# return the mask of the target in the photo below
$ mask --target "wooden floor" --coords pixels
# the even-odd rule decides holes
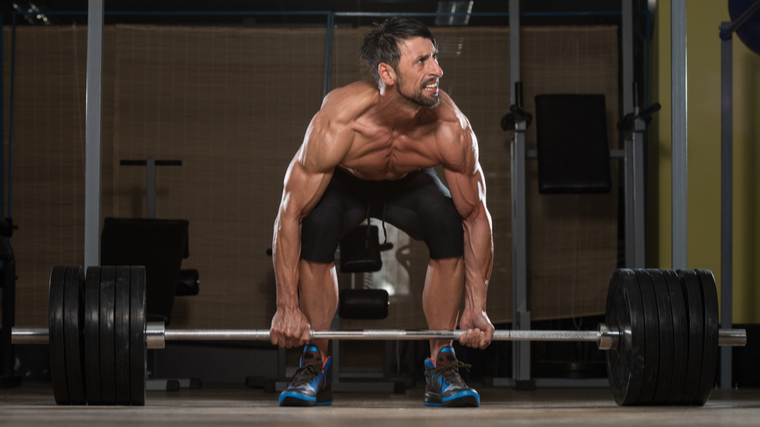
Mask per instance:
[[[405,395],[360,394],[336,393],[333,405],[319,408],[282,408],[277,405],[277,394],[264,392],[258,389],[206,387],[199,389],[184,389],[178,392],[149,392],[146,407],[61,407],[54,404],[51,387],[39,385],[25,385],[20,388],[0,390],[0,426],[33,426],[49,424],[58,426],[107,425],[162,425],[233,425],[302,426],[306,425],[366,427],[377,426],[409,427],[414,426],[468,427],[493,425],[506,426],[628,426],[643,427],[666,426],[760,426],[760,390],[714,391],[705,407],[617,407],[607,389],[542,389],[532,392],[521,392],[500,388],[479,388],[482,400],[481,408],[462,409],[430,408],[422,405],[422,387],[410,388]]]

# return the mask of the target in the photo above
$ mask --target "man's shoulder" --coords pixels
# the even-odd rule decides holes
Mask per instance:
[[[438,107],[434,109],[441,125],[448,130],[458,133],[462,132],[466,132],[470,129],[470,124],[468,119],[462,112],[454,102],[449,95],[442,91],[441,90],[440,97],[441,101]]]
[[[441,102],[435,110],[439,122],[436,133],[436,140],[439,144],[439,149],[442,156],[444,166],[457,170],[470,170],[477,156],[477,141],[468,119],[446,93],[441,91]]]
[[[377,103],[378,99],[378,89],[374,81],[358,81],[333,90],[324,98],[320,112],[329,117],[331,121],[344,124],[352,122],[365,113]]]

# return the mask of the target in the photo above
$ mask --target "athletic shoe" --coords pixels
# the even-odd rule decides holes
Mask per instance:
[[[323,363],[321,353],[317,347],[310,345],[306,345],[300,361],[300,365],[289,382],[286,389],[279,395],[279,406],[305,406],[330,405],[332,401],[331,381],[332,373],[332,358],[328,357]]]
[[[448,346],[441,349],[435,361],[430,358],[425,359],[426,390],[424,397],[424,404],[430,406],[461,407],[478,407],[480,403],[479,394],[474,389],[467,387],[459,374],[459,368],[463,367],[468,369],[472,366],[457,360],[453,347]]]

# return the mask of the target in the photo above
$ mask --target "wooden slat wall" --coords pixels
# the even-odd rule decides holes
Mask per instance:
[[[145,215],[145,168],[117,166],[120,159],[180,159],[183,167],[158,167],[158,218],[182,218],[190,220],[190,255],[183,267],[199,269],[201,276],[201,295],[175,301],[173,327],[267,328],[274,310],[274,275],[266,249],[271,246],[272,225],[280,198],[284,171],[300,143],[311,116],[320,107],[324,64],[324,29],[280,29],[111,26],[104,30],[103,216],[140,217]],[[47,320],[47,278],[52,265],[83,262],[84,110],[86,27],[18,28],[17,38],[14,155],[14,220],[20,228],[12,240],[18,264],[17,325],[45,325]],[[529,279],[534,319],[579,316],[603,312],[606,283],[617,259],[617,195],[538,196],[534,164],[529,162]],[[494,321],[509,321],[511,293],[509,137],[498,125],[509,106],[509,31],[505,28],[435,28],[444,75],[440,84],[469,118],[478,137],[483,168],[487,178],[489,208],[493,217],[496,254],[487,310]],[[617,147],[617,36],[615,27],[523,28],[522,64],[526,109],[532,111],[534,95],[543,93],[605,93],[611,145]],[[390,318],[381,322],[345,322],[345,326],[388,327],[426,327],[421,308],[421,290],[427,263],[427,248],[389,226],[389,237],[397,249],[384,253],[386,267],[379,273],[356,278],[356,286],[394,286]],[[370,75],[356,57],[364,29],[339,29],[335,36],[333,88]],[[10,32],[4,31],[5,63],[10,64]],[[351,287],[350,276],[341,274],[341,287]],[[5,66],[4,83],[8,95],[10,66]],[[528,133],[528,146],[536,144],[533,126]]]

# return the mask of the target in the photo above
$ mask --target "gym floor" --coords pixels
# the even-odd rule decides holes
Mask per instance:
[[[33,426],[52,423],[57,426],[108,425],[243,425],[292,426],[311,425],[364,427],[392,425],[398,427],[427,425],[438,426],[524,425],[537,426],[633,426],[638,427],[667,426],[757,426],[760,422],[760,389],[714,390],[705,407],[617,407],[607,388],[581,389],[542,389],[532,392],[517,392],[511,389],[478,387],[482,401],[481,408],[430,408],[422,405],[423,387],[408,389],[405,395],[358,393],[337,393],[332,406],[313,408],[282,408],[277,405],[277,393],[264,393],[261,389],[204,386],[200,389],[183,389],[178,392],[148,392],[146,407],[63,407],[54,405],[51,387],[44,385],[24,385],[14,389],[0,389],[0,424],[4,426]]]

